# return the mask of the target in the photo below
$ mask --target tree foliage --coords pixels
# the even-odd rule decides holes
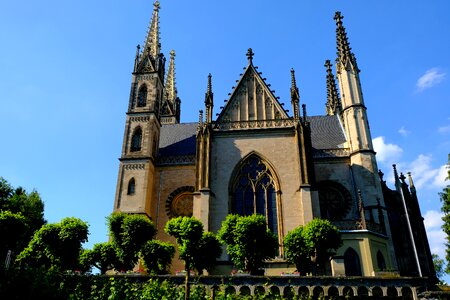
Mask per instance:
[[[102,243],[98,243],[94,245],[92,250],[86,249],[82,251],[80,258],[80,271],[86,272],[90,270],[92,266],[96,267],[100,272],[100,274],[105,274],[109,270],[115,268],[119,264],[117,254],[117,250],[115,246],[112,242],[106,242]]]
[[[278,243],[276,236],[267,228],[265,217],[261,215],[240,216],[238,215],[228,215],[218,233],[218,237],[221,242],[227,245],[227,251],[231,259],[237,268],[250,272],[250,274],[255,275],[260,273],[259,269],[262,267],[265,260],[274,258],[277,255]]]
[[[446,241],[447,239],[446,248],[446,258],[447,262],[450,262],[450,186],[448,183],[447,186],[443,188],[443,191],[439,194],[442,205],[441,210],[445,215],[441,218],[444,222],[442,228],[446,235]],[[450,180],[450,153],[448,157],[447,169],[448,175],[445,180]],[[446,273],[450,274],[450,264],[447,263],[445,270]]]
[[[17,258],[20,264],[24,264],[30,267],[44,267],[49,269],[68,270],[76,270],[79,266],[79,259],[82,243],[86,242],[88,237],[88,224],[79,219],[74,217],[64,219],[58,223],[47,224],[41,227],[34,235],[27,247],[21,252]]]
[[[155,275],[160,274],[164,274],[168,273],[168,269],[174,256],[175,252],[175,248],[173,244],[167,242],[163,242],[158,240],[150,240],[145,243],[141,250],[141,254],[147,273]]]
[[[326,262],[333,255],[335,250],[339,248],[342,244],[342,240],[339,231],[336,226],[332,225],[328,220],[315,218],[306,225],[303,233],[306,240],[312,247],[313,273],[316,266],[323,267]]]
[[[25,248],[33,236],[34,232],[41,228],[46,222],[44,218],[44,204],[39,194],[35,191],[28,193],[21,187],[14,189],[4,178],[0,177],[0,211],[4,213],[0,218],[2,234],[1,237],[6,237],[9,235],[15,235],[14,241],[8,240],[3,240],[0,249],[0,257],[4,258],[5,253],[9,250],[11,250],[17,254]],[[14,221],[18,228],[10,228],[7,232],[2,233],[7,229],[5,226],[10,226]]]
[[[202,274],[204,269],[210,272],[215,265],[217,257],[218,259],[222,253],[222,249],[219,241],[215,235],[211,232],[204,232],[197,246],[198,246],[193,256],[193,260],[194,268],[199,272],[197,273]]]
[[[309,271],[311,262],[311,255],[313,251],[313,246],[310,241],[305,238],[304,230],[304,226],[300,226],[289,232],[284,238],[283,245],[284,243],[284,253],[286,260],[290,263],[295,265],[297,270],[301,275],[305,275]]]
[[[139,257],[139,253],[144,244],[150,240],[153,239],[156,234],[156,229],[152,221],[147,216],[143,215],[127,214],[119,212],[115,212],[108,217],[108,222],[110,234],[112,238],[112,242],[116,249],[117,256],[116,269],[123,271],[132,269],[137,262]]]
[[[435,269],[437,279],[438,278],[441,283],[443,278],[444,272],[444,264],[445,266],[444,260],[440,258],[437,254],[432,254],[432,258],[434,267]]]

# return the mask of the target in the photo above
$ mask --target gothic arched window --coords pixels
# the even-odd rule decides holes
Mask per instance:
[[[344,259],[345,275],[348,276],[362,276],[361,266],[360,261],[359,255],[357,253],[353,248],[349,247],[345,252],[344,255]]]
[[[265,216],[268,228],[278,236],[277,198],[277,191],[276,184],[273,172],[267,163],[254,153],[241,162],[233,183],[231,192],[232,198],[231,209],[233,213],[241,215],[261,214]]]
[[[146,106],[147,98],[147,88],[145,84],[139,89],[137,101],[137,107],[142,107]]]
[[[383,255],[380,250],[378,250],[377,255],[377,266],[380,271],[386,270],[386,263]]]
[[[139,127],[135,129],[132,136],[131,143],[130,151],[132,152],[139,151],[141,150],[142,138],[142,129]]]
[[[136,188],[135,179],[133,178],[131,178],[128,184],[127,193],[127,195],[131,195],[135,194],[135,186]]]

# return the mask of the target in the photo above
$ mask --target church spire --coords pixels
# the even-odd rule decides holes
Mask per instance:
[[[291,72],[291,86],[290,90],[291,94],[291,101],[293,109],[294,119],[294,120],[298,120],[300,119],[299,112],[299,99],[300,101],[299,91],[296,84],[295,73],[294,69],[292,67]]]
[[[160,43],[159,22],[159,13],[160,5],[159,1],[155,1],[153,5],[154,5],[154,8],[151,23],[150,23],[145,43],[144,48],[143,50],[144,54],[148,52],[154,57],[158,56],[160,53],[161,47]]]
[[[342,105],[338,92],[336,85],[335,78],[331,68],[332,66],[330,60],[326,60],[325,62],[325,66],[327,69],[326,83],[327,87],[327,96],[326,111],[327,115],[335,115],[339,114],[342,110]]]
[[[342,19],[344,18],[338,10],[335,14],[334,19],[336,22],[336,26],[337,26],[336,30],[337,52],[338,59],[345,65],[349,60],[357,70],[355,55],[352,52],[345,28],[343,25]]]
[[[172,102],[170,103],[174,103],[177,98],[177,93],[175,77],[175,51],[171,50],[167,77],[166,78],[165,86],[166,92],[166,100]]]
[[[212,76],[210,73],[208,76],[207,91],[205,94],[205,98],[206,116],[206,123],[211,123],[212,121],[213,102],[212,83]]]

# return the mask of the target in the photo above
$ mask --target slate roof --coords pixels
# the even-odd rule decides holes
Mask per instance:
[[[196,132],[198,123],[192,123],[170,124],[162,125],[159,146],[159,156],[172,156],[195,155],[196,151]],[[312,146],[316,149],[336,149],[343,148],[343,144],[346,140],[340,123],[337,116],[311,116],[306,118],[311,123],[312,139]]]
[[[341,125],[339,121],[338,116],[329,116],[312,116],[307,118],[311,125],[311,134],[312,144],[313,148],[318,149],[334,149],[343,148],[342,144],[346,142],[345,136]]]
[[[180,124],[170,124],[162,125],[161,128],[159,146],[159,156],[167,156],[190,155],[196,155],[196,132],[198,123],[182,123]]]

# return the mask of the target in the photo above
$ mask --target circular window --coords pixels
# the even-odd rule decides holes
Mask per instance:
[[[170,218],[181,216],[185,216],[189,217],[193,215],[193,195],[194,187],[189,186],[185,186],[179,188],[172,192],[167,200],[166,205],[166,212]]]
[[[346,216],[350,210],[352,205],[352,199],[351,195],[345,187],[340,184],[336,182],[330,181],[323,181],[318,184],[318,189],[320,206],[321,216],[323,218],[333,221],[343,220]]]

